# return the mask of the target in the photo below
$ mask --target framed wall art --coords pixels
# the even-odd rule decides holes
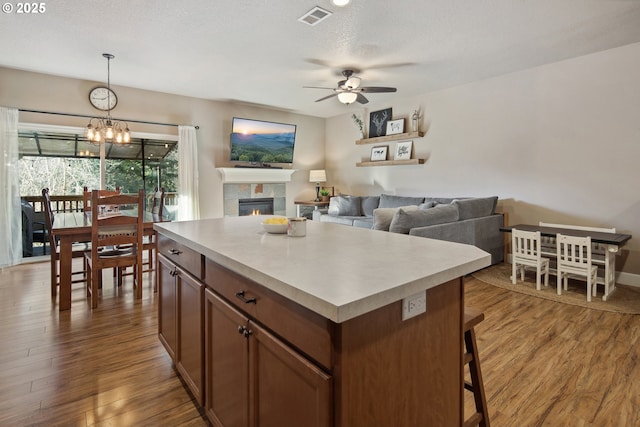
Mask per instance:
[[[396,143],[396,148],[394,158],[394,160],[407,160],[411,159],[412,141],[403,141]]]
[[[382,161],[386,160],[388,147],[386,146],[377,146],[379,147],[374,147],[372,148],[370,160],[373,161]]]
[[[377,137],[386,135],[387,123],[391,118],[392,114],[392,109],[388,107],[387,109],[376,111],[370,113],[369,138]]]
[[[386,131],[386,135],[391,135],[400,134],[404,132],[404,119],[398,119],[396,120],[391,120],[387,122]]]

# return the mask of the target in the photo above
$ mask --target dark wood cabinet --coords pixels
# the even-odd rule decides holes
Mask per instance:
[[[173,274],[173,272],[177,266],[162,256],[157,256],[156,278],[158,286],[159,308],[159,315],[158,319],[159,331],[159,338],[161,342],[174,362],[176,361],[177,339],[177,284]]]
[[[249,342],[244,336],[244,331],[238,329],[248,324],[248,318],[227,304],[209,290],[205,290],[205,346],[206,374],[205,410],[210,421],[217,427],[248,427],[249,413]]]
[[[178,371],[197,401],[202,404],[204,395],[203,388],[204,373],[203,368],[204,349],[203,345],[204,317],[204,284],[195,278],[163,255],[159,254],[157,264],[159,303],[159,338],[172,358]]]
[[[209,290],[206,290],[205,314],[206,318],[206,396],[205,409],[208,417],[215,426],[223,427],[289,427],[307,426],[312,427],[327,427],[332,425],[332,381],[331,377],[286,344]]]
[[[204,377],[203,363],[204,357],[204,345],[203,341],[204,323],[204,284],[198,281],[188,274],[178,268],[177,280],[178,300],[178,352],[176,366],[197,401],[201,404],[203,403],[204,391],[203,385]]]

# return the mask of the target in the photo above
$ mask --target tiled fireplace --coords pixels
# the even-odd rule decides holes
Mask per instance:
[[[240,211],[240,199],[251,204],[249,199],[253,199],[257,202],[262,201],[259,199],[273,199],[273,215],[286,216],[286,182],[290,182],[291,176],[295,171],[291,169],[270,169],[218,168],[223,178],[224,208],[224,216],[238,216],[245,213]]]
[[[240,216],[240,200],[257,199],[273,198],[273,215],[286,215],[286,186],[284,183],[266,184],[255,184],[233,183],[229,183],[223,185],[224,195],[224,216]]]

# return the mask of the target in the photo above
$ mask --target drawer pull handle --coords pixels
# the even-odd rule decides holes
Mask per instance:
[[[173,268],[175,269],[171,271],[170,274],[173,278],[174,277],[178,275],[178,271],[177,268]]]
[[[248,338],[251,334],[252,336],[252,331],[249,329],[243,326],[239,325],[238,328],[238,333],[242,335],[246,338]]]
[[[182,253],[183,252],[177,249],[170,249],[168,252],[172,255],[178,255]]]
[[[245,295],[245,291],[240,291],[235,294],[237,298],[238,298],[245,303],[251,303],[256,304],[257,302],[256,298],[246,298]]]

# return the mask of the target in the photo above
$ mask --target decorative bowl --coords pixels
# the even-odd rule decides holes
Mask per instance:
[[[283,234],[287,233],[288,227],[288,222],[280,223],[268,223],[264,221],[263,220],[262,225],[263,229],[268,233],[275,234]],[[286,220],[286,218],[282,219]]]

